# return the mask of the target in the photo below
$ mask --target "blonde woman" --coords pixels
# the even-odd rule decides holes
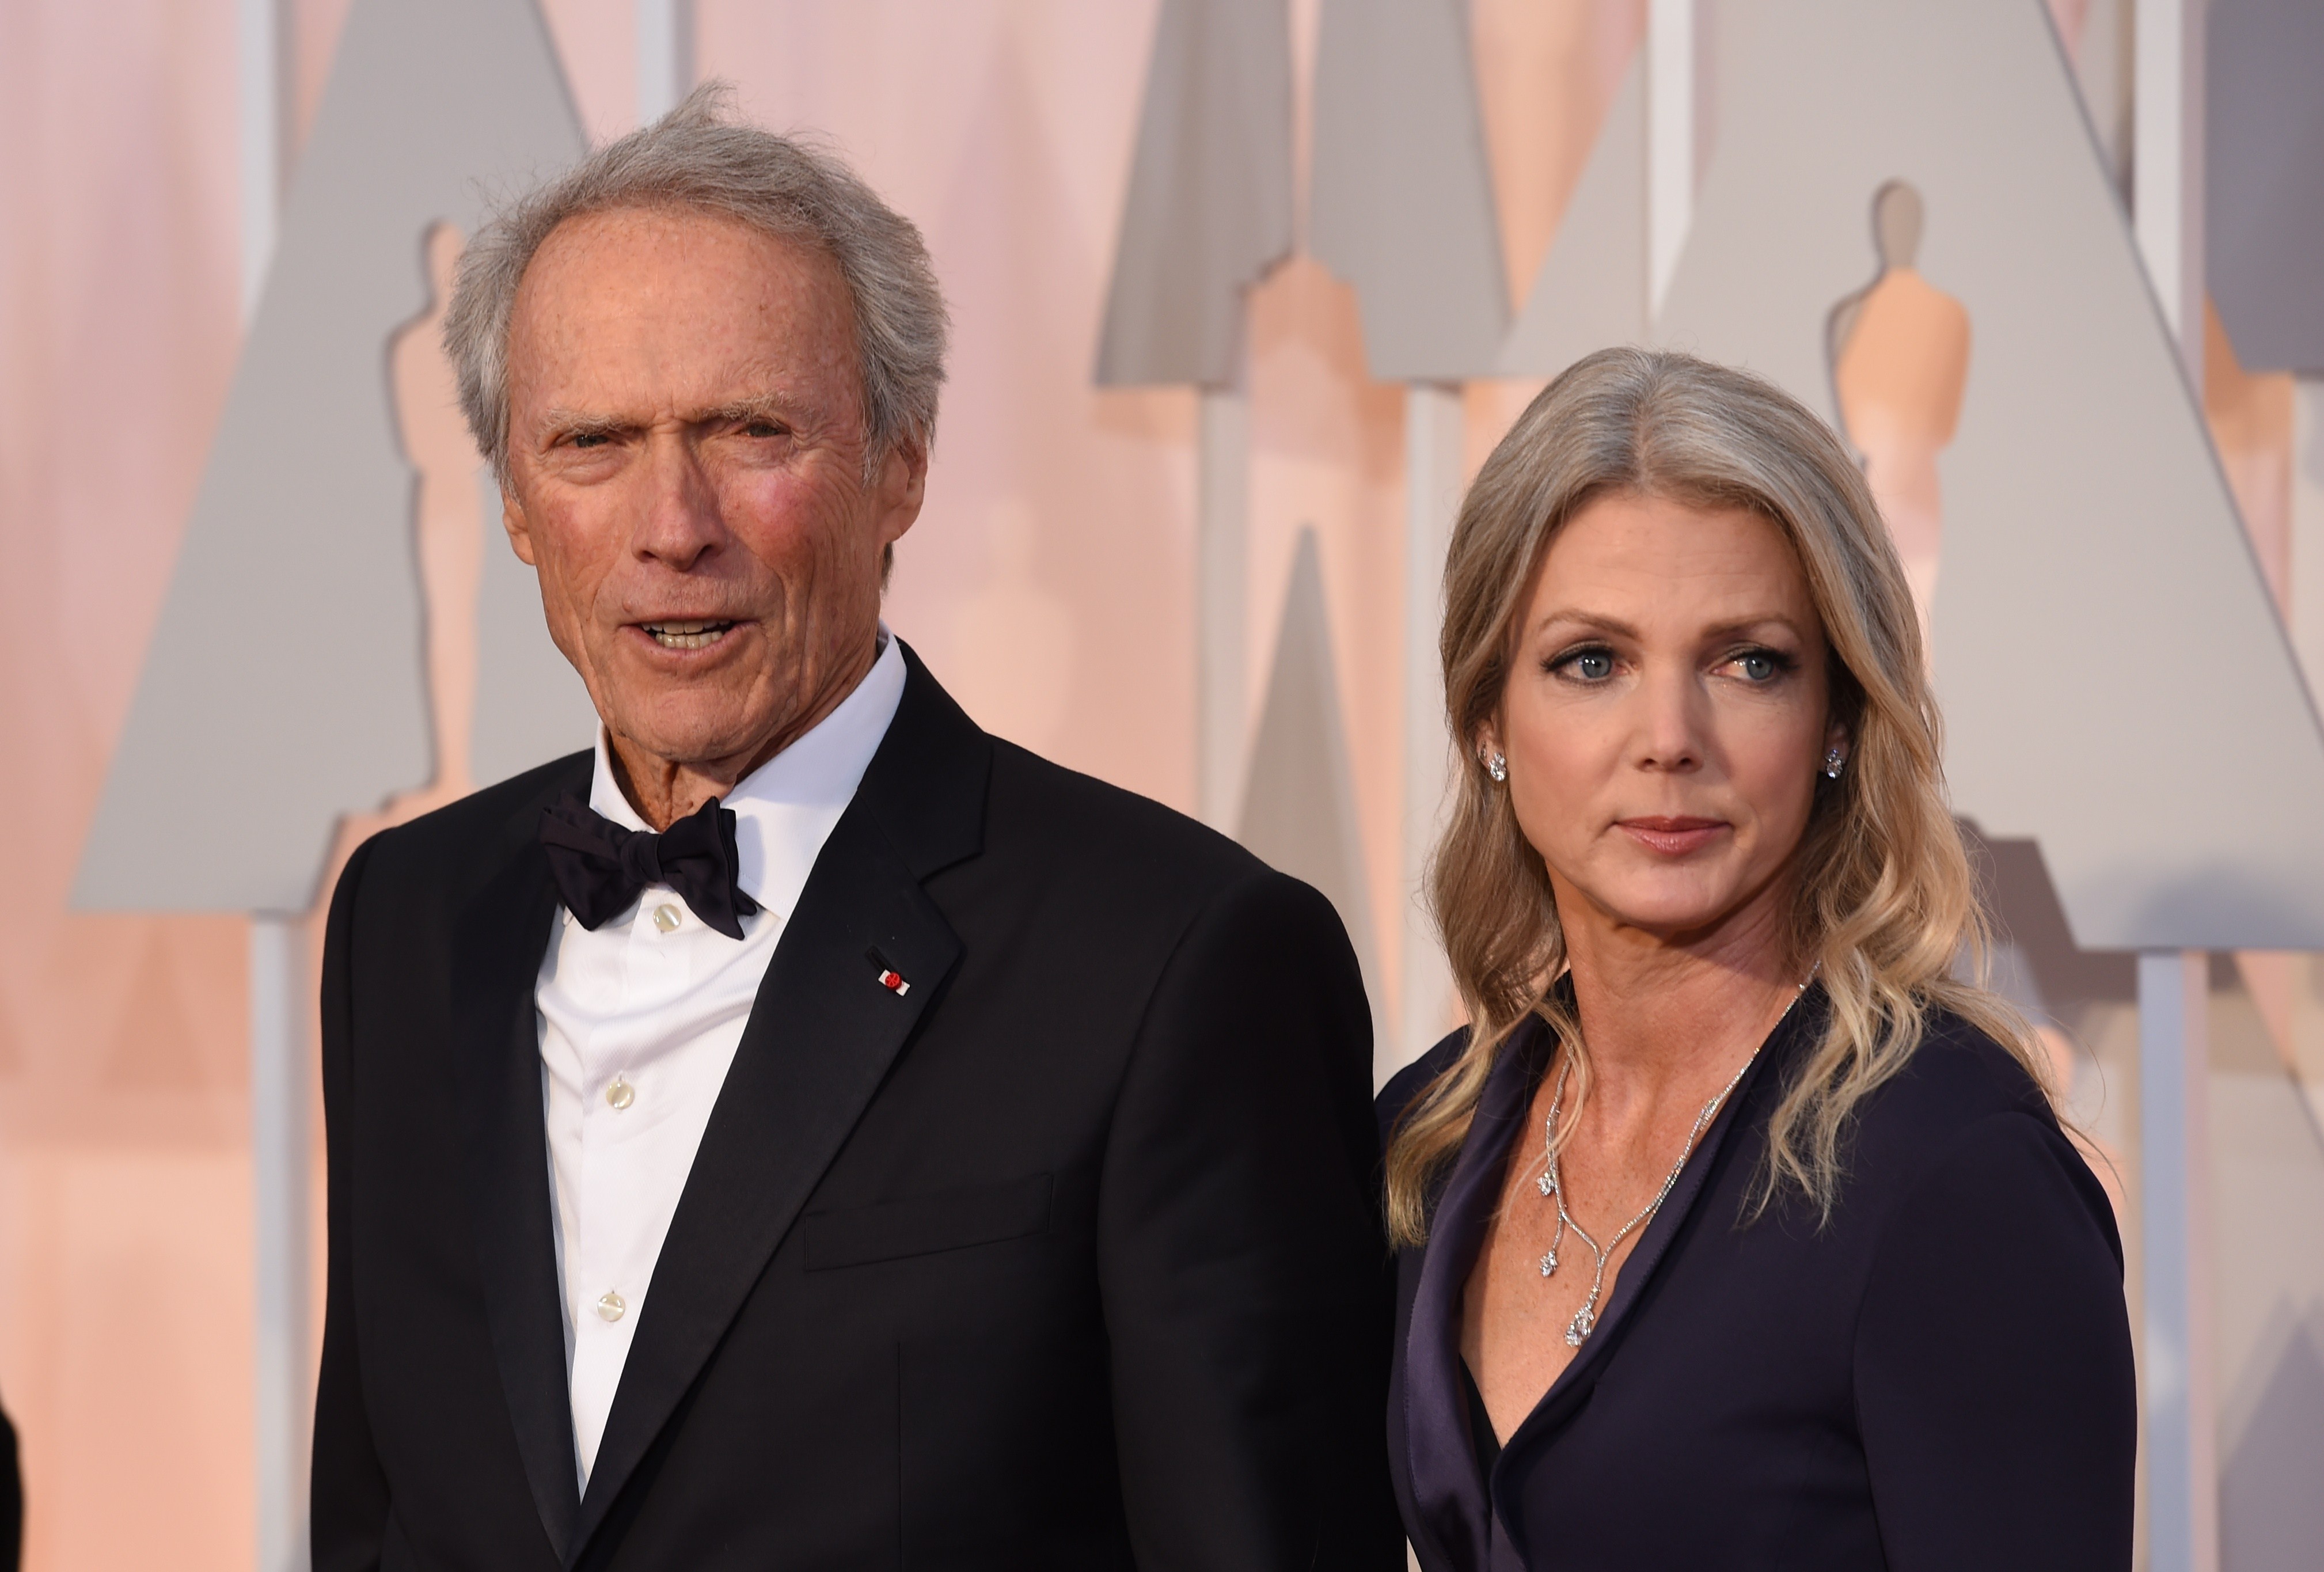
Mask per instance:
[[[1451,722],[1468,760],[1433,878],[1433,902],[1472,1023],[1392,1081],[1380,1101],[1400,1291],[1390,1455],[1409,1535],[1428,1572],[1536,1567],[2127,1568],[2135,1412],[2118,1238],[2107,1199],[2059,1124],[2025,1029],[1960,972],[1982,937],[1971,873],[1941,783],[1939,730],[1910,590],[1862,477],[1831,431],[1794,401],[1752,375],[1677,355],[1617,349],[1579,362],[1537,398],[1486,464],[1465,503],[1449,555],[1443,656]]]

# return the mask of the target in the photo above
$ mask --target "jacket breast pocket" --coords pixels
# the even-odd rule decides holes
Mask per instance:
[[[936,1193],[865,1207],[807,1214],[800,1219],[804,1266],[808,1271],[850,1267],[997,1243],[1045,1233],[1048,1228],[1053,1184],[1049,1174]]]

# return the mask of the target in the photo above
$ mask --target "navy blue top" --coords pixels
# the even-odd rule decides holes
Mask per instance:
[[[1408,1533],[1425,1572],[1510,1572],[1554,1565],[1536,1547],[1556,1545],[1555,1572],[1672,1567],[2120,1570],[2131,1564],[2136,1407],[2118,1235],[2109,1200],[2021,1067],[2002,1047],[1955,1017],[1939,1014],[1905,1068],[1861,1104],[1849,1135],[1840,1202],[1828,1225],[1795,1198],[1747,1221],[1770,1115],[1788,1076],[1821,1031],[1825,999],[1815,987],[1775,1030],[1624,1265],[1594,1334],[1499,1451],[1472,1430],[1474,1407],[1458,1350],[1462,1296],[1517,1144],[1531,1151],[1529,1103],[1551,1056],[1550,1032],[1536,1020],[1519,1029],[1490,1073],[1471,1132],[1433,1203],[1430,1243],[1397,1258],[1397,1343],[1388,1421],[1392,1471]],[[1377,1103],[1384,1131],[1463,1046],[1457,1032],[1390,1081]]]

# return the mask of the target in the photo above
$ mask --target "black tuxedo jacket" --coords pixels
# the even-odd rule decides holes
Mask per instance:
[[[588,783],[589,755],[564,759],[368,841],[349,862],[330,909],[322,994],[330,1262],[311,1494],[315,1568],[1401,1568],[1380,1425],[1388,1352],[1366,1003],[1344,932],[1324,900],[1182,817],[982,735],[908,652],[909,676],[897,717],[789,918],[670,1225],[586,1494],[577,1491],[558,1289],[533,990],[558,900],[535,833],[545,804]],[[877,981],[873,947],[912,985],[901,997]]]

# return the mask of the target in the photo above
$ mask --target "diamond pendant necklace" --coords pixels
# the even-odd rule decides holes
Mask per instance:
[[[1757,1057],[1757,1047],[1729,1083],[1705,1104],[1696,1118],[1677,1159],[1651,1201],[1611,1235],[1602,1247],[1569,1213],[1563,1194],[1554,1136],[1571,1066],[1570,1057],[1561,1069],[1545,1124],[1545,1166],[1536,1183],[1542,1196],[1555,1201],[1556,1225],[1550,1247],[1540,1259],[1540,1273],[1545,1280],[1553,1276],[1560,1266],[1558,1249],[1569,1230],[1591,1250],[1596,1262],[1588,1295],[1569,1323],[1563,1339],[1570,1347],[1579,1348],[1594,1331],[1607,1265],[1612,1253],[1635,1231],[1651,1221],[1676,1183],[1701,1135]],[[1800,984],[1791,1003],[1795,1003],[1815,975]]]

